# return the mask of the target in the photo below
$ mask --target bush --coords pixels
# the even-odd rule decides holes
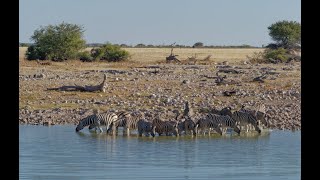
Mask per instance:
[[[201,42],[196,42],[193,46],[193,48],[199,48],[204,46],[205,45]]]
[[[41,51],[41,48],[35,45],[30,45],[32,46],[29,46],[25,54],[27,60],[37,60],[35,59],[45,60],[46,58],[46,57],[45,53]]]
[[[264,58],[269,60],[269,58],[282,62],[287,62],[288,60],[289,59],[287,50],[286,50],[283,48],[279,48],[277,49],[266,49],[265,51]]]
[[[103,57],[105,53],[105,48],[93,48],[91,51],[91,55],[93,58],[93,60],[101,60]]]
[[[87,51],[82,51],[84,52],[79,52],[78,54],[78,58],[82,61],[87,62],[91,62],[95,59],[90,55],[92,54]]]
[[[283,62],[287,62],[289,61],[291,56],[287,50],[283,48],[280,48],[276,49],[266,49],[262,52],[256,53],[258,52],[253,53],[253,55],[251,56],[247,56],[247,57],[251,63],[270,63]]]
[[[121,49],[121,47],[117,45],[113,45],[109,43],[107,43],[100,48],[92,49],[91,52],[93,59],[97,60],[97,59],[110,61],[113,62],[123,61],[128,59],[130,57],[129,54],[130,53],[125,50]]]

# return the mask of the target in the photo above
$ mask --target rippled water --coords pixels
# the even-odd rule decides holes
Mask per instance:
[[[269,134],[255,135],[244,137],[231,136],[195,137],[154,137],[127,137],[119,136],[115,137],[90,133],[85,129],[80,133],[76,133],[73,126],[56,126],[48,127],[19,125],[19,173],[20,179],[51,179],[57,180],[65,179],[69,180],[88,179],[208,179],[234,179],[253,180],[262,179],[300,179],[301,165],[301,132],[273,131]]]

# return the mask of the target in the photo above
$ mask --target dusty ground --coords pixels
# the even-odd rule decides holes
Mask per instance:
[[[25,61],[23,55],[26,48],[20,48],[19,69],[19,123],[24,124],[76,124],[82,118],[92,113],[94,109],[101,111],[112,109],[121,110],[161,111],[166,112],[176,109],[182,110],[185,101],[189,101],[195,112],[201,113],[211,108],[220,109],[230,105],[235,111],[245,104],[249,108],[254,108],[257,104],[262,103],[266,104],[268,117],[272,128],[300,130],[301,77],[301,67],[299,62],[287,64],[247,64],[246,56],[264,49],[174,49],[174,53],[179,55],[178,58],[182,60],[197,54],[197,58],[201,59],[208,55],[212,55],[210,61],[202,62],[192,65],[186,63],[182,64],[165,64],[165,57],[170,53],[170,49],[152,48],[130,48],[126,49],[132,54],[130,61],[125,63],[109,63],[103,62],[85,63],[78,61],[54,62],[49,66],[38,65],[35,61]],[[46,89],[67,85],[96,85],[102,82],[104,72],[108,77],[108,87],[106,92],[50,91]],[[218,73],[222,76],[226,75],[225,84],[219,85],[215,82],[216,72],[225,69],[234,70],[239,73]],[[254,78],[265,73],[266,77],[263,83],[253,81]],[[236,91],[232,96],[225,96],[224,91]],[[228,65],[222,64],[223,61],[227,61]]]

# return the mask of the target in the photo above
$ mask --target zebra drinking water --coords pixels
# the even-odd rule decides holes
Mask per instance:
[[[114,113],[106,112],[108,113],[96,114],[90,115],[80,120],[75,130],[77,132],[81,130],[85,127],[93,124],[93,125],[99,129],[101,133],[103,132],[102,128],[99,126],[104,125],[106,126],[106,130],[108,130],[111,124],[117,121],[118,119],[117,115]]]
[[[142,135],[144,132],[145,136],[150,136],[148,135],[152,134],[150,135],[154,137],[155,135],[152,130],[153,130],[152,123],[153,122],[150,122],[144,119],[140,119],[137,123],[138,128],[138,132],[139,136],[143,136]]]
[[[129,137],[130,133],[130,130],[133,130],[138,129],[138,121],[145,118],[144,113],[141,112],[137,112],[133,114],[124,120],[123,124],[124,126],[124,134],[126,131],[126,133]]]
[[[264,104],[260,104],[253,110],[245,109],[243,105],[242,108],[238,111],[248,113],[254,116],[257,120],[259,125],[263,125],[265,129],[266,128],[268,127],[268,122],[266,118],[266,113],[265,106]]]
[[[181,135],[183,131],[186,135],[190,132],[192,136],[193,135],[196,133],[194,133],[194,129],[196,125],[194,121],[189,117],[186,117],[184,121],[179,121],[178,125],[178,129],[179,135]]]
[[[213,114],[209,113],[210,114],[207,114],[206,118],[218,125],[218,127],[223,131],[221,132],[226,132],[228,128],[232,128],[236,133],[240,134],[240,130],[236,125],[236,121],[229,116],[227,114],[226,116],[222,115]]]
[[[246,112],[239,111],[231,112],[231,108],[229,107],[223,109],[224,114],[229,116],[236,121],[236,124],[240,126],[240,130],[242,130],[242,127],[246,126],[247,133],[249,130],[249,126],[252,125],[257,132],[260,133],[261,133],[261,129],[258,126],[258,122],[256,118],[251,114]]]
[[[114,113],[118,116],[118,120],[117,121],[112,123],[107,131],[107,133],[110,133],[111,130],[116,132],[117,135],[118,133],[118,128],[120,127],[124,127],[126,122],[126,118],[127,119],[131,116],[129,112],[123,111],[118,111],[120,112],[116,112]],[[97,127],[93,124],[91,124],[88,129],[90,130],[94,128],[95,128],[95,132],[97,129]],[[115,130],[113,129],[114,127],[115,129]],[[124,128],[123,131],[125,130]]]
[[[160,136],[164,133],[168,136],[172,134],[176,136],[178,136],[178,121],[164,121],[157,117],[152,122],[152,128],[153,126],[152,132],[153,134],[158,133],[159,137]]]
[[[208,134],[209,135],[210,135],[210,131],[213,130],[214,130],[221,135],[222,135],[222,132],[217,123],[208,118],[200,118],[200,120],[199,118],[195,124],[194,133],[196,135],[200,133],[200,131],[203,131],[204,136],[207,130]]]

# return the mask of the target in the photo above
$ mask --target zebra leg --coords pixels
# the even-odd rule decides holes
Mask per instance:
[[[103,131],[101,127],[99,125],[98,127],[100,131],[100,133],[103,133]]]
[[[127,129],[127,136],[131,135],[130,134],[130,130],[127,126],[126,131]]]

